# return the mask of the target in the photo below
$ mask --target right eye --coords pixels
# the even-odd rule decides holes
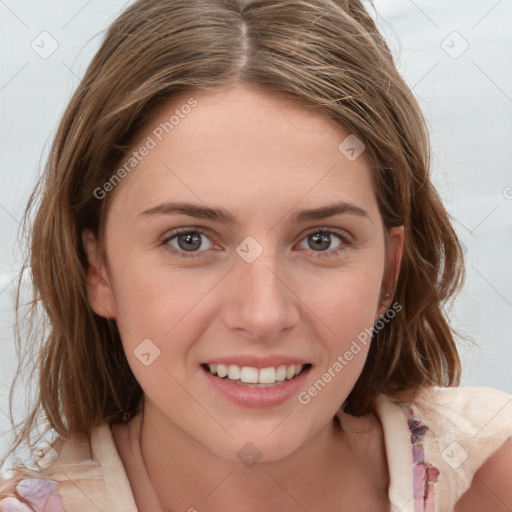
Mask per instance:
[[[180,228],[170,232],[162,241],[162,245],[164,245],[173,253],[181,257],[197,257],[195,253],[202,252],[198,250],[202,245],[201,237],[208,236],[206,232],[199,228]],[[214,246],[213,242],[210,248]],[[175,244],[171,243],[175,240]]]

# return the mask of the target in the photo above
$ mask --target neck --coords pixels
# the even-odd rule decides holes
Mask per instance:
[[[324,474],[340,482],[349,482],[357,456],[353,439],[350,434],[345,434],[335,419],[290,454],[280,459],[247,465],[220,457],[179,429],[147,401],[143,413],[139,442],[145,470],[164,511],[172,504],[172,510],[225,510],[228,505],[235,503],[244,504],[244,510],[251,512],[267,510],[271,508],[285,510],[303,510],[299,505],[301,497],[316,496]],[[343,428],[351,432],[360,432],[368,427],[368,422],[342,413]],[[292,505],[294,498],[297,503]]]

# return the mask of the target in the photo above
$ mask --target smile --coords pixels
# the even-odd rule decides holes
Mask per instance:
[[[204,365],[212,375],[222,378],[240,382],[245,384],[266,385],[271,385],[293,379],[298,375],[307,367],[311,366],[310,364],[302,365],[282,365],[275,367],[258,368],[249,366],[240,366],[233,364],[228,365],[211,363]]]
[[[263,365],[257,362],[260,367],[252,366],[242,365],[231,364],[226,361],[222,363],[204,363],[200,366],[208,387],[221,397],[239,406],[250,408],[266,408],[278,406],[295,397],[305,385],[306,380],[312,368],[312,364],[280,364],[276,366],[267,366],[268,362]]]

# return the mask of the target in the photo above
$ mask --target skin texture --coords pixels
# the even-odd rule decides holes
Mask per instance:
[[[461,497],[453,512],[480,512],[484,510],[491,510],[494,512],[508,512],[512,510],[512,488],[510,484],[510,475],[512,467],[512,439],[509,439],[506,443],[495,452],[479,469],[475,474],[470,489]]]
[[[317,114],[267,92],[243,85],[214,92],[181,95],[159,111],[141,141],[193,96],[198,102],[114,190],[106,225],[106,260],[98,258],[96,241],[90,232],[83,233],[90,263],[87,293],[95,313],[117,320],[128,361],[146,396],[140,444],[146,468],[161,504],[173,503],[173,510],[185,510],[200,502],[200,510],[225,510],[227,504],[243,503],[245,512],[261,510],[328,510],[340,505],[387,510],[387,471],[380,424],[372,414],[358,420],[359,435],[343,433],[332,419],[360,375],[369,347],[365,346],[307,406],[298,402],[296,395],[279,406],[255,410],[229,402],[208,384],[200,363],[234,355],[282,355],[302,358],[313,365],[302,390],[309,388],[346,351],[361,332],[373,325],[391,303],[380,300],[388,293],[392,294],[403,250],[403,228],[391,229],[386,249],[386,237],[372,185],[370,166],[365,154],[351,162],[337,148],[349,134]],[[224,208],[238,216],[239,226],[177,214],[139,215],[170,200]],[[291,216],[300,210],[320,207],[338,201],[350,202],[367,213],[363,216],[347,212],[327,219],[292,222]],[[186,241],[168,240],[173,229],[201,227],[206,233],[199,248],[187,259],[171,251],[186,253]],[[235,249],[250,235],[264,251],[251,264],[241,258]],[[133,353],[145,338],[159,348],[160,354],[148,367]],[[259,463],[248,469],[236,455],[250,441],[262,453]],[[324,249],[317,249],[311,235],[327,230],[334,231]]]

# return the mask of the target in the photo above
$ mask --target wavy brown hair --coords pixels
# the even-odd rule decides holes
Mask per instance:
[[[143,393],[127,362],[116,323],[93,313],[86,292],[87,259],[80,235],[88,228],[102,241],[105,216],[112,194],[99,201],[93,192],[109,180],[159,108],[181,92],[199,92],[240,83],[251,84],[293,100],[357,136],[365,145],[372,168],[375,192],[385,227],[404,226],[406,235],[402,265],[393,299],[403,307],[399,314],[374,336],[364,369],[347,400],[346,411],[358,416],[369,412],[377,393],[387,393],[405,401],[414,398],[424,385],[450,386],[459,384],[460,362],[453,334],[442,307],[461,286],[464,275],[462,252],[448,214],[430,180],[430,144],[426,124],[416,99],[396,69],[392,55],[369,13],[358,0],[282,0],[278,1],[194,0],[139,0],[128,8],[111,26],[69,104],[54,139],[47,165],[30,199],[23,221],[30,234],[28,242],[30,249],[21,274],[16,297],[16,349],[20,360],[9,398],[12,426],[13,389],[23,361],[33,363],[29,371],[38,377],[38,401],[24,420],[6,458],[24,441],[31,446],[31,433],[40,414],[61,439],[77,433],[88,436],[100,422],[117,423],[138,413]],[[21,279],[28,270],[32,274],[33,296],[22,320]]]

